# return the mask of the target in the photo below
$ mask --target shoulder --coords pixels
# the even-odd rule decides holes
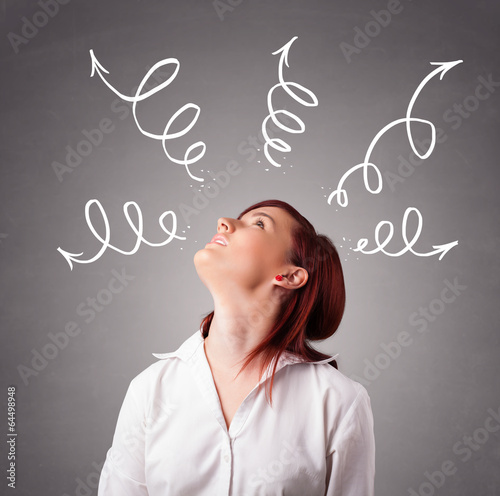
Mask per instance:
[[[175,407],[171,400],[172,396],[178,397],[182,392],[184,384],[182,379],[186,374],[178,368],[186,365],[181,360],[176,358],[170,358],[165,360],[160,360],[152,364],[134,377],[130,382],[122,404],[121,414],[126,423],[131,423],[130,419],[143,419],[140,421],[155,419],[166,414],[171,412]]]
[[[296,371],[297,375],[301,377],[300,382],[304,381],[308,388],[314,389],[316,397],[321,399],[326,411],[327,415],[335,419],[335,424],[338,425],[342,424],[357,416],[369,417],[372,415],[370,399],[369,395],[365,387],[347,376],[327,363],[318,364],[310,363],[298,364]]]
[[[161,360],[153,363],[143,370],[132,379],[130,385],[136,388],[143,388],[160,380],[172,362],[172,360]]]
[[[311,371],[320,391],[322,409],[324,413],[324,423],[326,439],[327,454],[331,454],[334,450],[347,443],[352,446],[358,443],[368,449],[373,445],[373,438],[374,424],[370,398],[368,392],[365,387],[328,364],[307,364],[308,368],[315,367]]]
[[[341,372],[330,365],[326,364],[321,364],[319,365],[315,365],[318,376],[321,377],[325,388],[329,391],[333,392],[337,392],[341,394],[347,402],[354,402],[359,400],[364,397],[368,397],[368,393],[365,387],[358,382],[348,377]]]
[[[172,379],[180,374],[182,376],[189,361],[195,352],[197,351],[203,340],[199,331],[197,331],[182,343],[176,351],[165,353],[152,353],[159,360],[153,363],[133,378],[130,384],[130,388],[144,390],[153,388]]]
[[[131,380],[129,388],[138,391],[147,392],[155,389],[179,373],[179,369],[185,365],[183,361],[176,357],[171,357],[171,358],[159,360],[150,365]]]
[[[363,396],[368,396],[366,388],[361,384],[346,376],[341,372],[327,363],[302,363],[298,368],[299,373],[311,376],[315,379],[314,384],[317,388],[326,393],[341,396],[343,402],[351,403]]]

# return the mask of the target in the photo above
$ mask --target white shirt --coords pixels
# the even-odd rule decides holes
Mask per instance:
[[[375,452],[372,411],[368,394],[363,386],[347,377],[326,362],[332,359],[309,363],[288,352],[281,356],[277,366],[273,389],[273,407],[266,401],[263,384],[257,395],[257,385],[246,397],[233,417],[228,431],[205,351],[201,331],[197,331],[174,352],[154,355],[161,360],[153,364],[132,380],[120,411],[112,445],[108,452],[99,483],[98,496],[253,496],[258,495],[313,496],[374,496]],[[269,366],[260,382],[264,382],[272,373]]]

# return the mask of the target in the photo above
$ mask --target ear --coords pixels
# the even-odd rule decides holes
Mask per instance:
[[[276,285],[278,285],[284,288],[293,290],[298,289],[306,284],[308,280],[308,274],[307,270],[301,267],[295,266],[290,266],[285,269],[282,273],[283,277],[282,281],[274,281]]]

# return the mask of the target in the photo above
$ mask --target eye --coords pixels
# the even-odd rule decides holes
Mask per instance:
[[[262,218],[258,218],[260,219],[257,219],[256,224],[257,225],[261,228],[263,229],[265,228],[265,224]]]

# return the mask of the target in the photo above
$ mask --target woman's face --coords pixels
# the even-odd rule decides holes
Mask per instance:
[[[246,213],[241,219],[225,218],[219,218],[217,226],[217,232],[205,248],[197,252],[194,258],[196,269],[201,279],[210,290],[216,290],[218,286],[227,288],[236,286],[252,291],[265,284],[271,283],[277,275],[286,271],[288,253],[291,247],[292,239],[292,229],[296,222],[285,210],[277,207],[262,207]]]

